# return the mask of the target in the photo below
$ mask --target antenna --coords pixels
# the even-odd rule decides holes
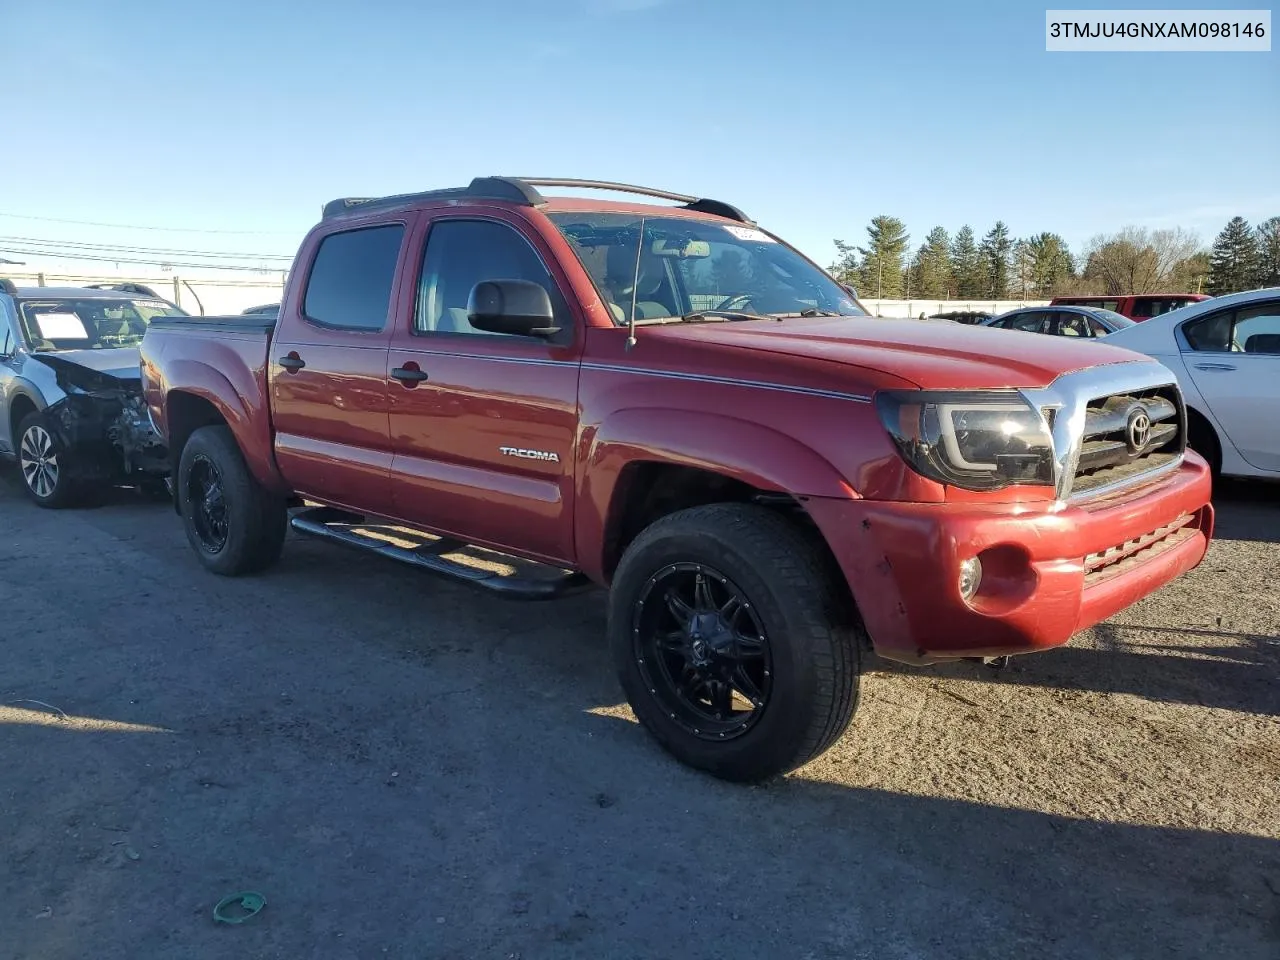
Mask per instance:
[[[638,282],[642,254],[645,240],[645,219],[642,215],[640,221],[639,234],[633,275],[632,292],[628,328],[628,336],[626,342],[626,350],[630,351],[636,344],[635,329],[635,317],[637,304]]]

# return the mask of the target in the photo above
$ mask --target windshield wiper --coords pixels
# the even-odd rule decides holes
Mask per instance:
[[[695,311],[682,315],[679,319],[683,322],[698,322],[710,320],[780,320],[781,318],[775,315],[767,315],[748,312],[710,309],[710,310]]]
[[[795,318],[829,317],[838,317],[843,315],[834,311],[821,310],[817,308],[807,308],[798,312],[785,312],[772,314],[772,316],[778,319]]]

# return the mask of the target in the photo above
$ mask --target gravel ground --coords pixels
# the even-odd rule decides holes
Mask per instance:
[[[871,662],[854,726],[834,749],[802,772],[764,787],[733,787],[680,767],[651,744],[620,700],[604,645],[602,595],[536,606],[504,603],[397,565],[313,541],[291,541],[281,565],[260,579],[221,580],[198,569],[171,509],[122,494],[100,509],[53,514],[27,504],[8,472],[0,483],[0,603],[8,614],[0,651],[0,956],[17,960],[193,958],[724,958],[1268,958],[1280,957],[1280,488],[1229,486],[1219,498],[1219,539],[1199,570],[1059,650],[1020,660],[1001,673],[970,664],[915,670]],[[210,912],[220,897],[248,889],[266,895],[264,912],[239,927],[213,923]]]

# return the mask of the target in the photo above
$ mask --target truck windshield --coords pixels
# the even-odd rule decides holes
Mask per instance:
[[[791,248],[752,226],[685,218],[605,212],[566,212],[547,215],[574,249],[618,324],[628,322],[634,302],[636,321],[657,320],[708,311],[776,315],[817,314],[867,316],[849,292]]]
[[[155,300],[120,298],[88,298],[82,299],[23,300],[18,302],[26,339],[34,351],[136,347],[141,343],[148,324],[155,316],[186,316],[185,311],[164,302]]]

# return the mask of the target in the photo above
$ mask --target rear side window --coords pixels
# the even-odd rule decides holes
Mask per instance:
[[[1183,325],[1183,333],[1193,350],[1204,352],[1228,352],[1273,355],[1280,355],[1280,302],[1265,302],[1255,306],[1220,312]]]
[[[375,331],[383,329],[387,322],[395,273],[405,229],[401,223],[331,234],[321,242],[313,264],[304,299],[304,312],[307,319],[324,326],[341,329]]]
[[[1030,312],[1009,318],[1003,325],[1008,329],[1039,333],[1043,329],[1045,314],[1041,312]]]

